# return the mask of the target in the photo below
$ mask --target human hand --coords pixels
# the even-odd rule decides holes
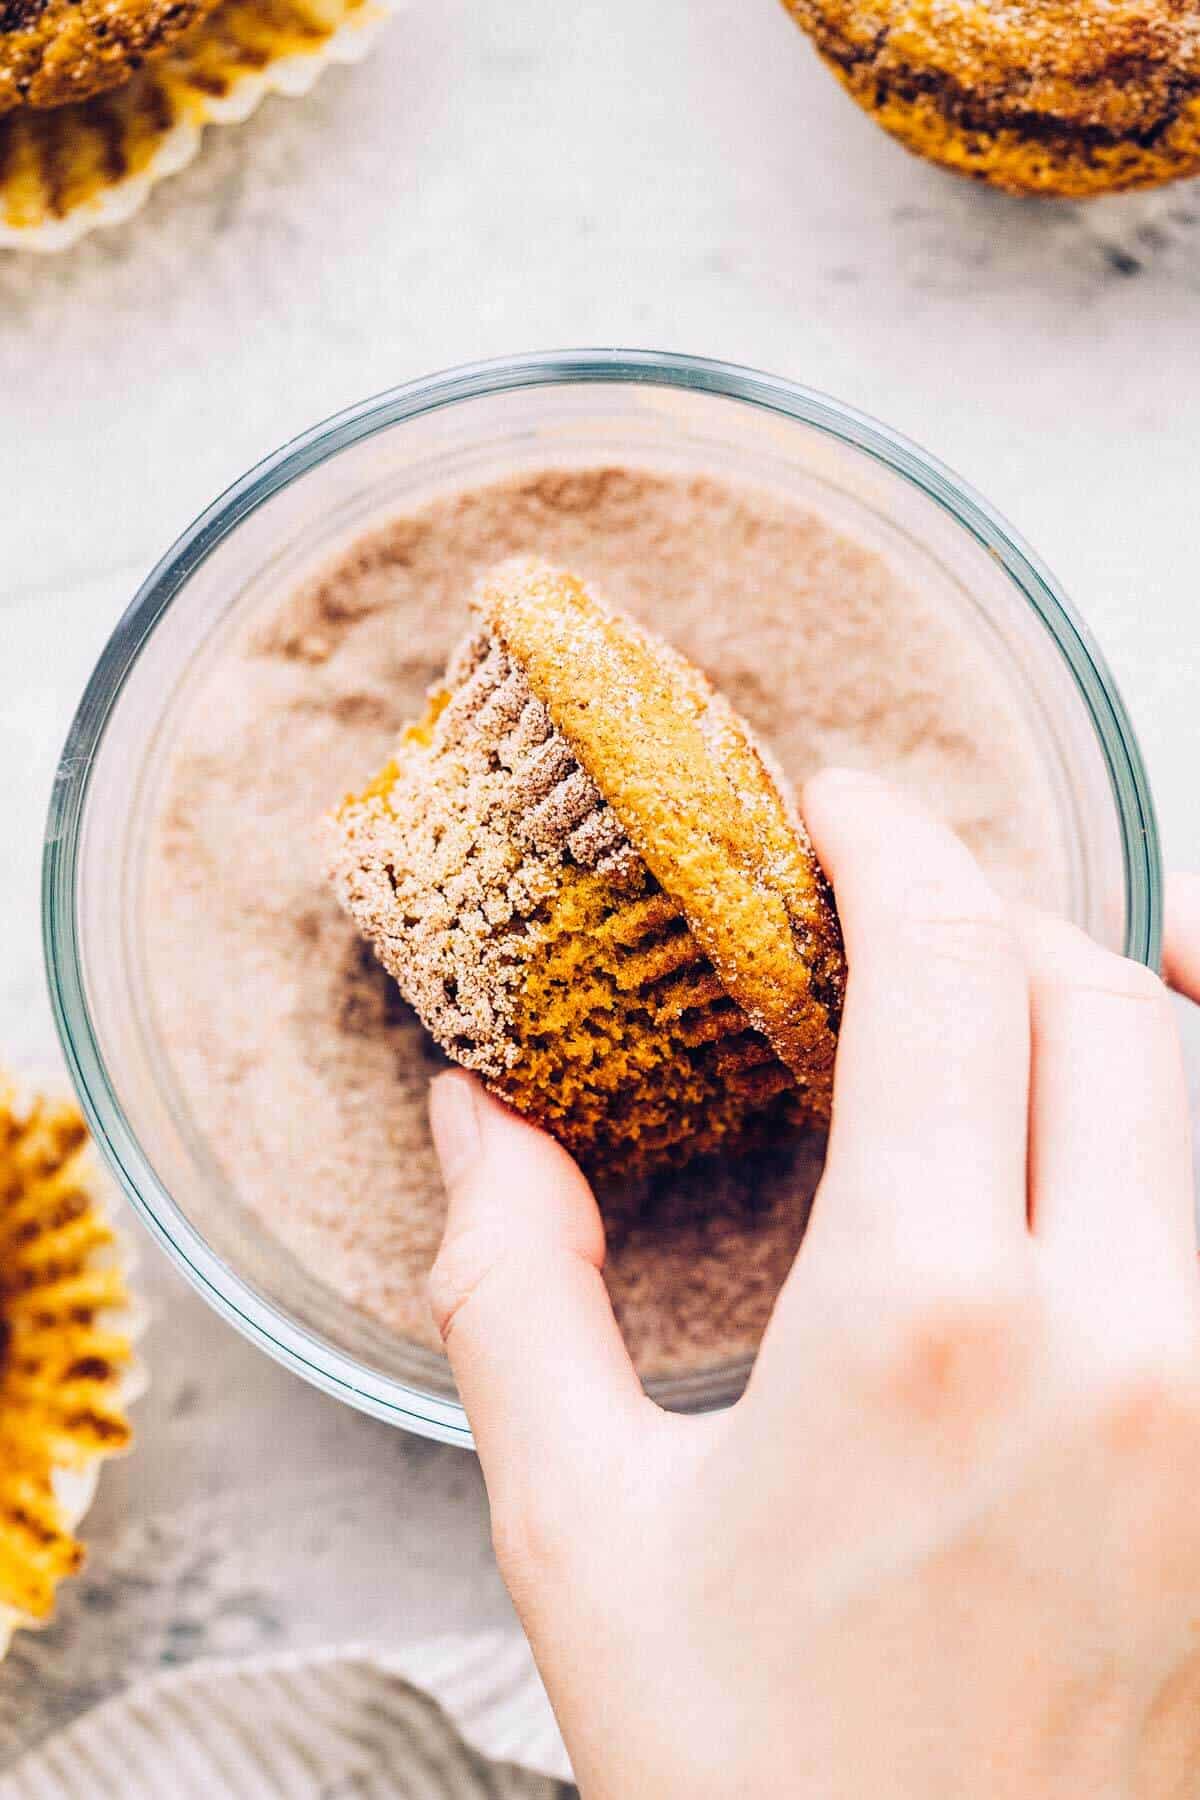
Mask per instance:
[[[665,1414],[645,1397],[621,1341],[602,1280],[603,1229],[587,1184],[565,1153],[456,1072],[435,1082],[432,1115],[451,1205],[430,1292],[487,1477],[496,1549],[588,1800],[759,1797],[1178,1797],[1200,1793],[1200,1301],[1186,1097],[1171,1007],[1159,979],[1051,918],[1006,910],[958,840],[875,780],[831,772],[809,784],[804,813],[838,897],[850,969],[827,1163],[803,1246],[777,1305],[745,1396],[732,1410],[696,1419]],[[1183,887],[1166,965],[1200,999],[1200,902]]]

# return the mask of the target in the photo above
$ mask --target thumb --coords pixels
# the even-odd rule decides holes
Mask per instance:
[[[605,1232],[588,1182],[564,1149],[491,1096],[470,1075],[453,1070],[434,1079],[430,1102],[431,1125],[449,1199],[444,1239],[430,1277],[430,1301],[473,1432],[494,1507],[501,1487],[521,1493],[561,1468],[593,1479],[606,1445],[616,1450],[622,1430],[649,1406],[620,1334],[602,1276]]]

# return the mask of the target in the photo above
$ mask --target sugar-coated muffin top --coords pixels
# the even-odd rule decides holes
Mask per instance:
[[[505,564],[481,585],[476,601],[489,629],[513,657],[662,889],[678,903],[723,984],[793,1073],[813,1089],[831,1081],[836,1024],[845,980],[841,938],[829,891],[803,826],[750,730],[702,671],[566,573],[535,561]]]
[[[972,0],[783,0],[848,91],[880,124],[914,151],[962,173],[1014,192],[1076,197],[1156,185],[1200,170],[1200,11],[1195,0],[1021,0],[995,7]]]

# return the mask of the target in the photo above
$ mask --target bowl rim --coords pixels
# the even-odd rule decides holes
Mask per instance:
[[[262,459],[202,512],[153,568],[116,624],[79,701],[56,771],[47,818],[42,875],[43,943],[53,1016],[71,1076],[95,1140],[134,1208],[181,1272],[230,1323],[285,1366],[361,1410],[427,1437],[470,1448],[473,1441],[461,1405],[376,1372],[338,1350],[261,1297],[212,1251],[150,1167],[111,1082],[88,1006],[78,927],[79,848],[91,776],[109,720],[144,646],[194,572],[251,513],[321,463],[381,432],[428,412],[497,393],[559,385],[613,383],[700,391],[748,404],[808,426],[865,454],[921,490],[1000,563],[1047,630],[1075,679],[1107,767],[1125,861],[1126,955],[1157,968],[1161,948],[1162,874],[1158,828],[1146,770],[1129,716],[1101,650],[1045,564],[982,496],[919,446],[863,412],[797,382],[733,364],[687,354],[609,348],[525,353],[466,364],[396,386],[328,417]]]

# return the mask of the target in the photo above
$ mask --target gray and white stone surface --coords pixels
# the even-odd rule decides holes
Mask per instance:
[[[882,417],[955,466],[1019,526],[1063,580],[1107,651],[1141,735],[1171,863],[1200,867],[1200,606],[1196,568],[1200,509],[1200,186],[1085,207],[1016,201],[960,183],[902,154],[843,97],[774,0],[411,0],[361,68],[331,70],[307,101],[269,101],[246,127],[215,131],[194,166],[161,187],[138,218],[56,259],[0,254],[0,1054],[25,1067],[55,1053],[40,961],[37,896],[41,825],[55,758],[82,684],[120,611],[155,558],[213,494],[290,434],[367,393],[452,363],[521,348],[630,343],[720,355],[802,379]],[[0,1763],[139,1674],[203,1655],[346,1641],[393,1643],[510,1619],[489,1554],[481,1481],[472,1460],[356,1415],[273,1365],[217,1320],[146,1243],[141,1276],[158,1312],[145,1346],[154,1376],[133,1458],[108,1471],[88,1527],[92,1560],[47,1633],[22,1638],[0,1673]],[[1200,1072],[1200,1037],[1189,1031],[1193,1086]]]

